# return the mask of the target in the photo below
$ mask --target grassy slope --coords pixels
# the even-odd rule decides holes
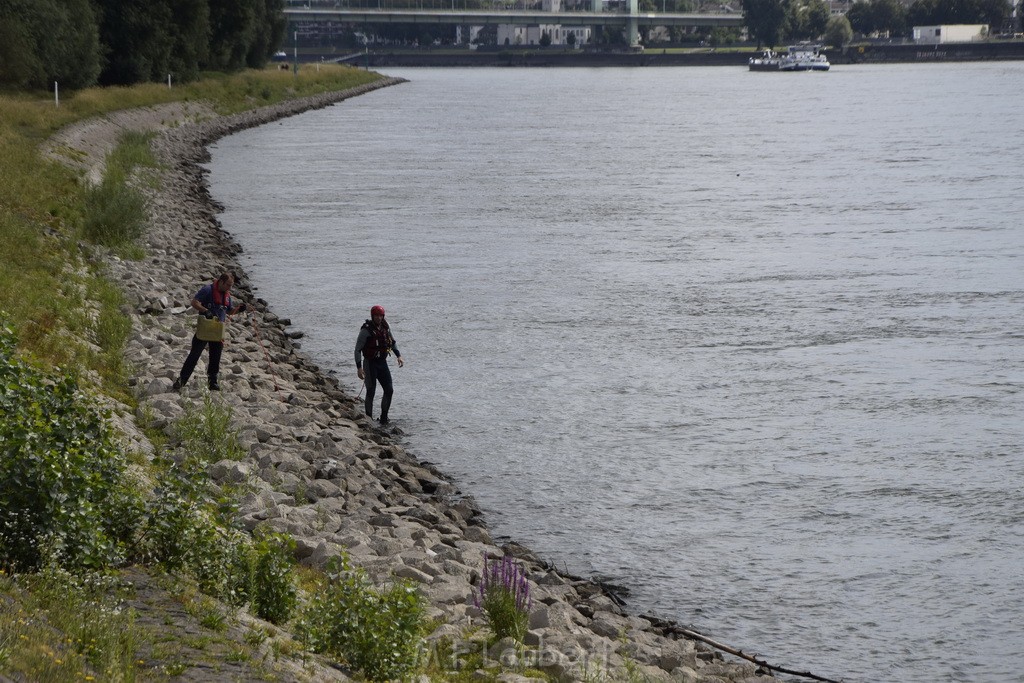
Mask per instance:
[[[128,393],[119,387],[121,351],[129,326],[118,311],[120,300],[117,290],[89,267],[79,247],[86,192],[75,173],[39,155],[39,144],[66,124],[114,110],[178,100],[207,101],[221,114],[238,112],[295,97],[349,88],[377,79],[378,75],[343,67],[307,68],[297,76],[276,70],[210,76],[200,82],[171,89],[153,83],[129,88],[90,89],[62,97],[59,108],[47,93],[0,93],[0,314],[17,331],[22,355],[41,367],[63,366],[87,378],[103,378],[103,390],[124,398]],[[35,681],[100,680],[165,680],[179,676],[192,680],[315,680],[329,677],[316,658],[302,653],[289,634],[257,622],[199,593],[193,583],[134,568],[120,574],[135,586],[118,597],[131,611],[111,610],[107,601],[92,602],[91,597],[123,590],[102,585],[95,591],[67,574],[11,577],[0,571],[0,671]]]
[[[81,343],[69,343],[62,330],[80,339],[99,341],[93,316],[87,315],[87,300],[101,298],[95,293],[101,289],[83,270],[83,261],[77,245],[84,212],[84,189],[73,171],[39,156],[39,144],[66,124],[114,110],[180,100],[209,102],[221,114],[234,113],[296,97],[350,88],[379,78],[378,74],[330,65],[317,70],[307,66],[296,76],[279,70],[210,76],[199,82],[169,89],[165,85],[149,84],[125,88],[94,88],[63,96],[58,107],[49,93],[0,93],[0,311],[5,312],[20,337],[23,349],[46,365],[65,365],[102,372],[105,360]]]

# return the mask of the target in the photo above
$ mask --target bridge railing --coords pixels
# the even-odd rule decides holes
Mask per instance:
[[[537,0],[340,0],[285,0],[285,9],[329,9],[347,10],[370,9],[388,10],[487,11],[542,11],[542,2]],[[656,0],[657,7],[662,12],[693,12],[700,0]],[[592,13],[594,9],[591,0],[562,0],[560,13]],[[600,4],[602,12],[613,14],[626,14],[629,10],[628,0],[603,0]]]

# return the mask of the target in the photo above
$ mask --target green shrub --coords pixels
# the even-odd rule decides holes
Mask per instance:
[[[335,656],[359,671],[369,680],[380,681],[402,678],[416,667],[426,627],[424,600],[412,585],[401,581],[381,591],[370,585],[363,571],[351,568],[343,557],[328,568],[328,584],[315,594],[304,610],[298,629],[310,650]]]
[[[57,565],[71,569],[99,569],[120,563],[141,513],[141,501],[125,479],[127,460],[115,444],[102,412],[80,391],[74,378],[66,373],[47,374],[28,365],[16,355],[16,340],[12,330],[0,321],[0,564],[22,571],[39,568],[47,553]]]
[[[280,624],[289,620],[297,604],[297,591],[292,572],[295,544],[294,540],[283,534],[266,534],[258,540],[255,546],[256,560],[253,574],[252,599],[253,611],[259,617],[276,624]]]
[[[250,600],[254,559],[249,536],[231,526],[230,519],[222,514],[217,502],[212,496],[205,475],[205,463],[188,458],[180,464],[161,460],[157,462],[160,482],[146,506],[144,521],[137,550],[137,559],[145,563],[159,563],[169,571],[186,573],[195,578],[201,591],[239,606]]]

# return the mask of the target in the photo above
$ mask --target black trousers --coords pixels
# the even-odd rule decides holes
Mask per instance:
[[[209,344],[209,356],[207,366],[207,375],[211,383],[216,382],[219,372],[219,368],[223,347],[223,342],[206,342],[193,335],[190,352],[184,363],[180,374],[181,384],[185,385],[191,376],[205,347]]]
[[[381,403],[381,418],[387,418],[393,395],[393,385],[392,378],[386,358],[364,360],[364,367],[366,394],[364,406],[366,415],[372,416],[374,397],[378,381],[383,391],[383,397]]]

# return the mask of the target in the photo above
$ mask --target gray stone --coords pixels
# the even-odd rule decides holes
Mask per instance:
[[[602,612],[595,615],[589,626],[592,631],[601,636],[614,639],[621,637],[624,633],[628,631],[628,624],[627,620],[617,615],[605,612]]]
[[[423,571],[407,565],[404,565],[395,570],[395,576],[401,578],[406,579],[423,584],[429,584],[433,582],[433,577]]]
[[[208,468],[208,472],[213,480],[223,483],[240,483],[244,482],[248,479],[251,472],[251,467],[248,463],[230,460],[222,460],[212,465]]]

